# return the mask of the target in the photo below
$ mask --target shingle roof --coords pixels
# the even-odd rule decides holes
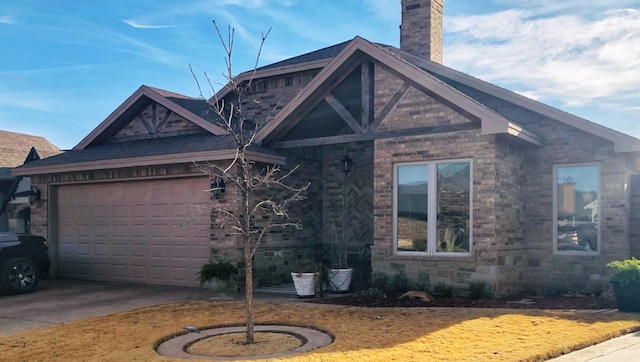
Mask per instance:
[[[235,149],[230,135],[218,136],[211,134],[188,135],[121,142],[101,145],[80,150],[75,150],[45,159],[33,161],[19,168],[26,169],[35,167],[61,165],[97,161],[153,156],[183,154],[196,152],[217,151]],[[248,149],[268,155],[279,155],[277,152],[257,145],[253,145]]]
[[[33,146],[41,158],[49,157],[61,153],[62,151],[43,137],[7,131],[0,130],[0,167],[15,167],[23,164]]]
[[[307,53],[297,56],[264,66],[257,69],[258,70],[262,70],[286,66],[319,60],[324,59],[333,58],[338,54],[349,44],[350,40],[327,47]]]

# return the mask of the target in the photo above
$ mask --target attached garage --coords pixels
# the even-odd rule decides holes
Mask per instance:
[[[57,192],[58,243],[57,248],[58,278],[183,286],[197,286],[196,273],[202,264],[209,260],[209,213],[203,208],[209,205],[210,193],[203,191],[209,188],[209,177],[183,177],[163,179],[119,182],[88,183],[56,186]]]

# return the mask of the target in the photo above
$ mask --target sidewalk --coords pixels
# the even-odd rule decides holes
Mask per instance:
[[[604,342],[581,350],[575,351],[557,358],[549,360],[555,362],[582,362],[586,361],[601,362],[627,362],[640,361],[640,332],[636,332],[616,338]]]

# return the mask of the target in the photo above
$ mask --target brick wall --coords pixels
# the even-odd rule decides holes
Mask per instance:
[[[631,202],[631,218],[630,222],[631,226],[631,256],[638,258],[640,258],[640,175],[632,175],[630,184]]]
[[[490,284],[495,292],[499,294],[503,291],[494,289],[501,286],[502,276],[497,267],[499,262],[496,244],[498,239],[507,239],[505,231],[497,227],[496,220],[501,217],[492,211],[501,207],[492,191],[499,187],[497,161],[495,136],[481,136],[478,130],[425,136],[415,136],[375,141],[374,158],[374,222],[375,244],[372,250],[372,266],[374,270],[392,274],[398,271],[403,271],[415,282],[430,283],[432,286],[441,281],[460,289],[466,289],[471,280],[481,280]],[[452,257],[438,256],[403,256],[393,255],[393,210],[392,205],[393,183],[393,167],[394,163],[444,160],[449,159],[471,159],[473,163],[473,251],[471,256]],[[505,213],[511,211],[504,208]]]
[[[317,70],[312,70],[301,72],[274,77],[263,78],[255,81],[250,91],[248,91],[241,103],[244,117],[260,125],[264,125],[269,121],[287,104],[299,93],[302,88],[308,84],[319,71]]]
[[[520,214],[524,241],[521,251],[516,245],[511,251],[500,252],[506,260],[512,260],[521,278],[518,289],[536,292],[590,292],[608,285],[606,264],[611,260],[629,257],[632,252],[632,234],[630,226],[631,195],[629,189],[631,174],[635,171],[628,161],[628,155],[615,153],[611,142],[514,105],[495,97],[464,86],[456,85],[469,95],[487,105],[526,128],[542,136],[544,145],[540,147],[520,145],[522,160],[520,186],[523,208]],[[600,167],[600,226],[601,248],[599,255],[587,256],[553,255],[553,191],[555,184],[553,177],[553,166],[561,164],[576,164],[596,161]]]

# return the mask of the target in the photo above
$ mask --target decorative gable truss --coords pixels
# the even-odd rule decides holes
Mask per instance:
[[[149,105],[140,112],[130,123],[125,126],[114,136],[109,140],[113,142],[127,141],[137,139],[161,137],[167,135],[174,135],[207,132],[200,127],[159,104],[154,102]]]
[[[73,149],[80,150],[99,144],[145,138],[154,138],[170,131],[177,134],[183,134],[199,132],[207,132],[217,135],[227,134],[226,130],[215,124],[215,115],[204,100],[190,97],[143,85],[115,110]]]
[[[390,53],[382,47],[356,37],[301,92],[299,96],[282,109],[276,118],[258,132],[257,142],[277,148],[285,148],[331,144],[422,134],[449,132],[480,128],[483,134],[505,133],[535,145],[541,145],[541,138],[440,81],[426,72]],[[415,112],[420,112],[421,107],[439,107],[435,112],[456,112],[463,121],[440,123],[428,122],[414,123],[400,119],[401,124],[390,127],[386,123],[398,107],[415,107]],[[389,82],[381,86],[378,82]]]

